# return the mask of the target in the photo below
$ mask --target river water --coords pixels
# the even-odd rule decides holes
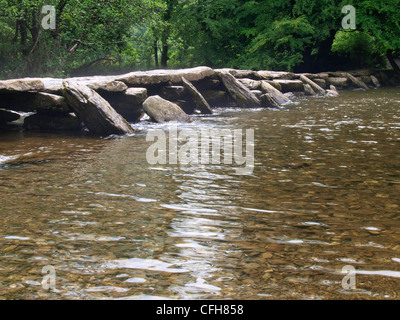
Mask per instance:
[[[235,175],[231,165],[157,165],[150,165],[146,159],[146,151],[152,143],[146,141],[147,130],[165,126],[144,123],[137,127],[138,132],[132,136],[100,138],[73,134],[0,132],[0,149],[0,297],[4,299],[229,299],[396,299],[400,293],[400,89],[394,88],[366,91],[347,91],[337,98],[306,98],[280,111],[219,109],[213,116],[196,116],[193,123],[184,126],[196,130],[206,128],[253,129],[255,165],[252,175]],[[56,286],[45,291],[41,283],[48,274],[41,269],[46,266],[52,268]],[[342,272],[345,266],[353,268],[355,275]]]

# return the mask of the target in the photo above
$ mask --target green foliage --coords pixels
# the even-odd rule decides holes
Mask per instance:
[[[249,55],[255,57],[256,65],[248,65],[248,67],[256,67],[258,66],[265,69],[279,69],[292,70],[294,66],[301,62],[303,53],[306,47],[312,43],[313,28],[304,16],[294,19],[285,19],[273,22],[270,28],[266,29],[255,37],[249,46]],[[245,60],[250,58],[244,56]]]
[[[335,40],[332,46],[332,52],[336,53],[348,59],[353,67],[358,68],[374,66],[381,67],[384,65],[384,55],[385,53],[379,45],[377,40],[375,38],[364,32],[358,31],[339,31],[336,35]]]
[[[163,5],[161,1],[138,0],[134,1],[124,0],[113,1],[105,0],[88,0],[84,1],[76,0],[41,1],[21,0],[1,0],[0,5],[0,24],[1,28],[0,35],[0,55],[6,63],[1,64],[0,77],[16,76],[49,75],[62,75],[66,73],[81,72],[90,72],[90,67],[97,66],[96,62],[105,63],[113,68],[118,64],[120,68],[128,53],[132,53],[132,44],[140,40],[132,31],[134,27],[146,26],[147,21],[157,19],[157,13]],[[48,5],[55,5],[57,10],[56,30],[43,30],[40,25],[42,16],[40,11],[44,3]],[[128,62],[133,63],[130,57]]]
[[[358,4],[359,16],[359,25],[361,26],[362,30],[373,36],[376,40],[382,51],[388,50],[393,51],[398,51],[400,48],[400,0],[370,0],[368,1],[362,1]]]
[[[349,60],[355,67],[379,65],[385,55],[400,54],[400,0],[252,0],[45,0],[0,0],[0,78],[42,75],[57,76],[99,73],[111,73],[168,66],[173,68],[206,65],[213,67],[229,67],[249,69],[268,69],[291,70],[303,66],[321,65],[329,69],[330,53],[339,55]],[[357,11],[357,31],[347,32],[341,30],[342,6],[353,3]],[[40,11],[43,4],[56,6],[57,18],[56,30],[43,30],[40,26],[42,15]]]

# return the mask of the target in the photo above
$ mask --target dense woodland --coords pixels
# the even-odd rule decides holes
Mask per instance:
[[[128,71],[161,68],[177,68],[204,65],[215,68],[228,67],[246,69],[259,69],[309,72],[367,67],[385,67],[388,61],[396,71],[400,72],[395,60],[400,54],[400,0],[361,0],[357,1],[311,0],[262,0],[254,1],[232,0],[40,0],[0,0],[0,79],[28,76],[65,76],[118,73]],[[343,6],[349,4],[356,8],[356,30],[346,30],[342,28]],[[56,9],[55,29],[45,30],[40,26],[44,15],[40,9],[45,5],[53,5]]]

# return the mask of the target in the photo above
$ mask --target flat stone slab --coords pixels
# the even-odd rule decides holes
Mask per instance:
[[[65,98],[59,95],[52,94],[41,92],[23,92],[8,92],[0,94],[0,107],[5,109],[26,112],[57,113],[69,113],[73,111],[66,102]]]
[[[347,87],[348,85],[348,81],[347,77],[329,77],[327,80],[327,85],[334,85],[336,87],[340,88]]]
[[[278,79],[274,81],[280,84],[282,88],[282,93],[295,92],[304,92],[304,88],[303,83],[301,80],[284,80]]]
[[[199,81],[207,77],[215,76],[215,71],[208,67],[197,67],[195,68],[172,70],[157,70],[142,72],[134,72],[119,76],[114,80],[123,82],[130,86],[138,86],[155,85],[168,83],[175,84],[180,83],[183,76],[189,81]]]
[[[318,95],[323,95],[325,94],[325,90],[316,83],[304,75],[300,75],[300,80],[304,83],[308,85],[312,90],[308,89],[310,88],[305,88],[306,93],[310,94],[311,95],[315,95],[315,93],[320,94]],[[314,90],[314,94],[313,92]]]
[[[240,79],[246,79],[259,80],[263,80],[263,78],[257,71],[251,70],[241,70],[229,68],[225,68],[221,69],[217,69],[214,71],[219,72],[227,72],[234,76],[235,78]]]
[[[226,89],[232,97],[236,102],[238,107],[245,108],[249,108],[260,107],[261,103],[259,99],[244,85],[228,72],[220,72],[219,75]]]
[[[21,79],[17,79],[7,80],[0,81],[0,93],[11,92],[17,92],[38,91],[42,91],[46,88],[41,80],[42,79],[34,78],[25,78]]]
[[[261,85],[261,81],[259,80],[255,80],[246,78],[242,78],[237,80],[246,86],[249,90],[259,90]]]
[[[31,108],[39,112],[46,113],[46,112],[50,113],[54,112],[55,113],[69,113],[73,111],[63,96],[52,94],[39,92],[33,95],[33,100],[31,103]]]
[[[266,80],[279,80],[277,79],[284,80],[292,80],[297,79],[300,77],[294,73],[290,72],[280,71],[258,71],[258,74],[263,78]]]
[[[366,90],[370,89],[369,88],[364,82],[358,79],[349,73],[347,73],[347,78],[356,86],[360,88],[362,88]]]
[[[64,89],[64,95],[68,103],[80,120],[84,122],[84,123],[91,133],[98,135],[104,135],[133,133],[133,129],[125,119],[113,109],[109,103],[93,90],[86,86],[72,81],[66,81],[63,83]]]
[[[202,95],[195,87],[192,83],[183,77],[182,78],[183,85],[186,90],[188,90],[192,97],[193,101],[198,109],[204,114],[211,114],[213,113],[212,109],[206,100]]]
[[[270,97],[272,97],[273,101],[280,105],[286,104],[290,102],[290,99],[289,99],[278,90],[269,83],[270,82],[266,80],[262,80],[264,81],[261,81],[261,89],[265,94],[269,94]]]

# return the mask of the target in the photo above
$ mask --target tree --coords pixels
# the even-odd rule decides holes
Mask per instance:
[[[400,68],[396,63],[394,57],[395,53],[400,51],[400,0],[371,0],[367,1],[362,1],[357,4],[359,23],[361,29],[375,38],[388,59],[394,70],[398,73],[400,73]]]
[[[123,0],[114,1],[104,0],[68,0],[46,1],[46,5],[54,5],[56,9],[56,30],[44,30],[40,27],[41,19],[41,7],[45,4],[43,0],[36,1],[30,0],[0,0],[0,7],[0,26],[2,26],[1,39],[0,55],[7,59],[0,74],[12,73],[18,76],[63,72],[81,68],[103,59],[115,59],[120,66],[123,52],[130,40],[132,26],[138,26],[151,19],[159,5],[160,1],[139,0],[135,1]]]
[[[0,77],[35,75],[51,75],[103,73],[145,68],[188,67],[198,65],[253,69],[275,69],[301,72],[331,70],[343,67],[345,57],[354,65],[376,65],[385,55],[396,71],[400,72],[395,60],[400,51],[400,0],[273,0],[115,0],[45,0],[0,0],[0,58],[3,62],[0,66]],[[43,4],[56,6],[56,29],[44,31],[40,26],[42,16],[40,10]],[[342,7],[349,4],[355,5],[357,17],[357,30],[342,31]],[[357,61],[357,54],[369,59]]]

